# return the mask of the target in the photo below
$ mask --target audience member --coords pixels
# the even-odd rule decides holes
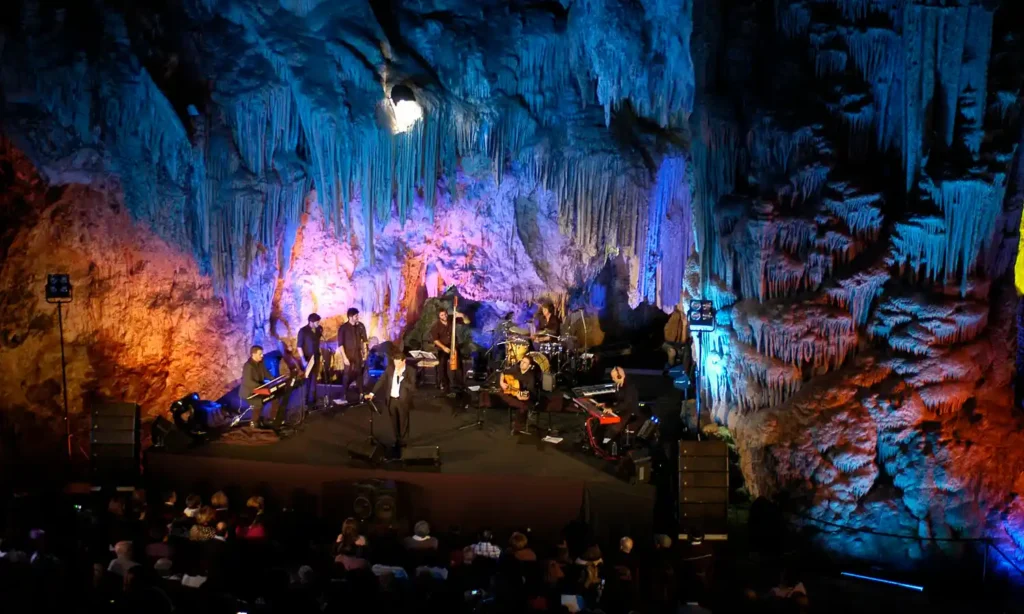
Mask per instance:
[[[509,552],[516,560],[526,562],[533,562],[537,561],[537,557],[534,551],[528,547],[528,539],[526,535],[520,532],[515,532],[510,536],[509,543]]]
[[[200,496],[196,494],[189,494],[186,499],[186,506],[183,513],[187,518],[192,518],[200,511],[202,504],[202,500]]]
[[[115,558],[109,564],[107,571],[123,578],[126,571],[138,565],[133,559],[133,549],[131,541],[120,541],[114,547]]]
[[[194,515],[195,523],[190,530],[189,539],[193,541],[206,541],[214,538],[216,533],[214,525],[216,518],[216,511],[211,506],[204,506]]]
[[[475,557],[484,557],[497,560],[501,554],[501,548],[494,544],[494,538],[491,530],[482,531],[478,542],[472,545],[472,551]]]
[[[404,545],[407,550],[415,552],[432,551],[436,551],[439,546],[438,540],[430,535],[430,524],[422,520],[415,524],[414,529],[414,535],[404,540]]]
[[[247,500],[246,507],[246,511],[236,529],[236,535],[242,539],[255,540],[261,540],[266,538],[266,528],[264,523],[265,515],[264,517],[265,499],[261,496],[252,496]]]

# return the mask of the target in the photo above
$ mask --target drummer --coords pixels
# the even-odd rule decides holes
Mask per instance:
[[[556,313],[553,305],[549,300],[541,303],[540,310],[536,317],[537,323],[537,332],[532,336],[532,340],[536,343],[543,343],[553,341],[557,341],[561,328],[561,322]]]

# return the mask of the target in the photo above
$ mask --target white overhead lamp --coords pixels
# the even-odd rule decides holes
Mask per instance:
[[[394,115],[394,132],[399,133],[408,132],[423,116],[423,108],[416,99],[415,95],[411,88],[405,85],[399,84],[392,88],[390,96],[392,108]]]

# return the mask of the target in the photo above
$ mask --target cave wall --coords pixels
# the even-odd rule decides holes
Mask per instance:
[[[1016,297],[1008,274],[1014,258],[1022,201],[1020,100],[1022,47],[1020,5],[1013,3],[826,0],[695,4],[694,55],[698,94],[693,120],[694,209],[701,263],[687,271],[686,294],[711,297],[718,309],[718,330],[704,336],[698,352],[706,370],[704,396],[716,419],[733,431],[749,492],[782,501],[831,553],[911,568],[942,553],[956,555],[958,548],[930,538],[988,537],[1018,561],[1024,556],[1020,485],[1024,469],[1022,415],[1013,405]],[[891,539],[878,532],[921,539]]]
[[[42,3],[25,0],[3,5],[0,44],[3,161],[27,178],[11,192],[29,213],[12,208],[1,273],[24,289],[7,294],[2,359],[23,380],[25,394],[3,399],[3,409],[52,416],[61,402],[53,365],[57,336],[49,324],[53,310],[39,296],[47,272],[70,272],[77,297],[67,313],[70,409],[76,431],[86,428],[85,412],[94,398],[136,400],[150,417],[187,392],[218,399],[233,387],[250,343],[289,356],[308,313],[319,312],[331,339],[349,307],[359,308],[375,340],[399,340],[416,322],[427,299],[455,284],[463,297],[484,305],[471,336],[485,345],[496,318],[509,312],[524,322],[544,297],[566,310],[584,309],[592,345],[604,339],[600,324],[629,327],[650,316],[631,312],[643,300],[669,311],[678,301],[682,270],[693,247],[685,120],[693,99],[688,0],[635,4],[590,0],[572,5],[494,2],[466,3],[273,2],[188,0],[135,6],[103,1]],[[408,133],[396,133],[387,94],[395,84],[409,85],[426,112]]]

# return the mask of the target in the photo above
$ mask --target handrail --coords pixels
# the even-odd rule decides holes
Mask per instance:
[[[970,543],[984,543],[986,547],[994,550],[1024,579],[1024,571],[1012,559],[995,544],[993,539],[989,537],[949,538],[933,537],[926,538],[918,536],[904,535],[879,531],[873,529],[853,527],[809,516],[801,513],[788,510],[782,510],[784,513],[818,523],[857,533],[864,533],[884,537],[925,542],[946,542],[955,543],[959,542]]]

